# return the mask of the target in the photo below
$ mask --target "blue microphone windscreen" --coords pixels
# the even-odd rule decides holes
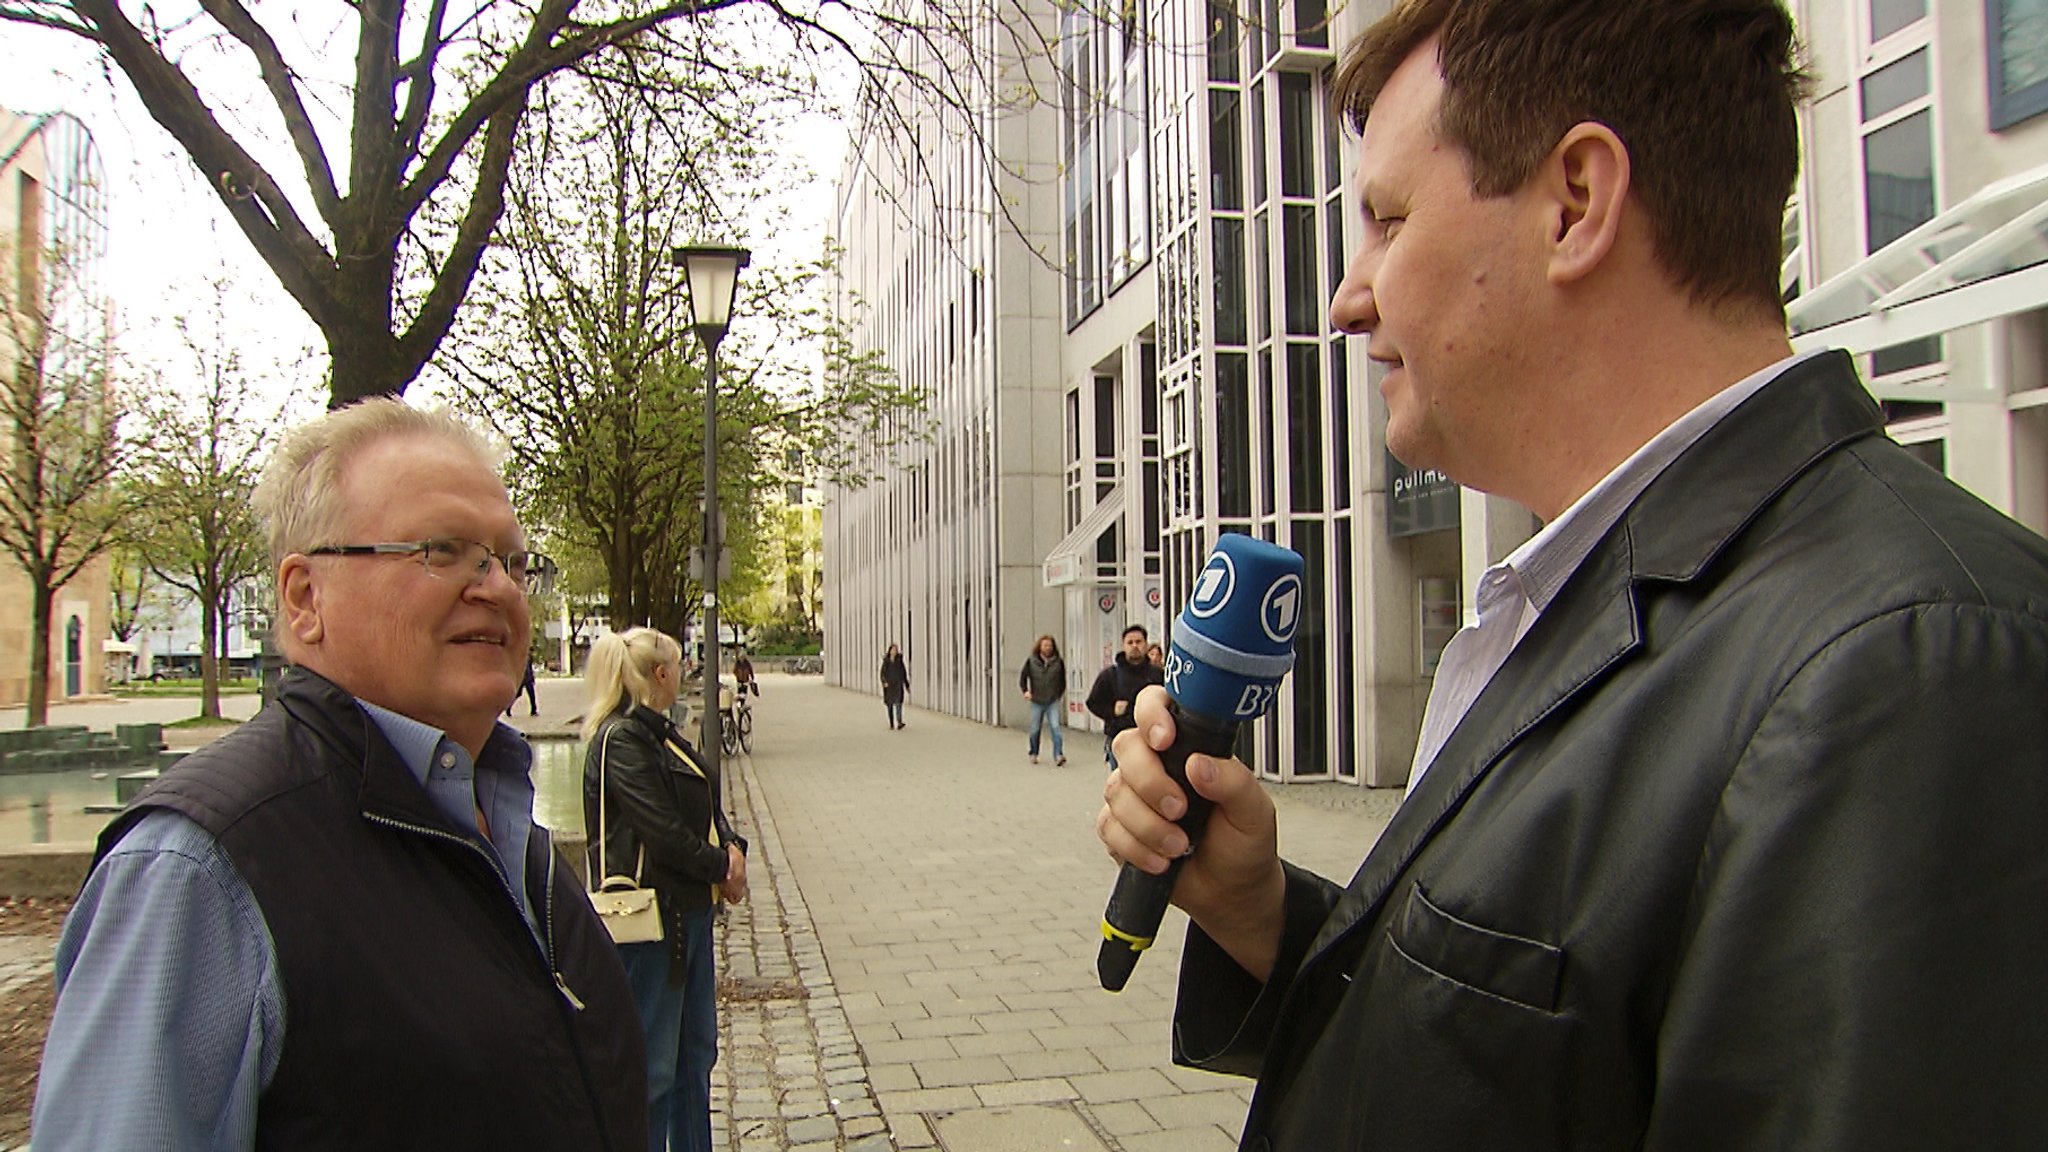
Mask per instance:
[[[1294,643],[1303,602],[1304,558],[1292,551],[1242,534],[1225,533],[1212,550],[1174,627],[1165,672],[1166,689],[1183,708],[1219,720],[1239,723],[1264,714],[1294,660]]]

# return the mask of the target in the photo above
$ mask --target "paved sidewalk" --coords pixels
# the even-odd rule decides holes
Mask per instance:
[[[1251,1082],[1172,1067],[1168,1027],[1183,918],[1172,910],[1160,941],[1120,996],[1101,992],[1094,973],[1101,909],[1115,870],[1092,834],[1103,779],[1099,736],[1071,733],[1067,768],[1026,762],[1023,735],[910,709],[904,731],[889,731],[877,700],[829,687],[816,678],[764,676],[754,755],[729,768],[733,809],[756,840],[754,901],[727,918],[725,971],[741,983],[795,980],[809,999],[771,998],[730,1012],[722,1069],[732,1152],[764,1148],[880,1150],[877,1123],[897,1148],[976,1152],[1070,1148],[1076,1152],[1205,1152],[1235,1148]],[[1277,788],[1283,844],[1292,860],[1347,878],[1389,817],[1397,797],[1336,784]],[[768,1115],[760,1093],[777,1093],[780,1114]]]

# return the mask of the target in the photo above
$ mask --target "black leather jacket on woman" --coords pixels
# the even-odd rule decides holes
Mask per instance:
[[[713,887],[726,878],[730,864],[724,843],[738,843],[744,853],[747,841],[734,832],[723,808],[719,778],[700,773],[696,751],[664,716],[636,703],[606,718],[587,749],[584,776],[584,809],[592,872],[598,877],[638,874],[640,884],[657,890],[672,941],[681,938],[674,921],[683,913],[711,905]],[[598,834],[600,772],[608,788],[604,795],[605,835]],[[709,834],[715,823],[719,840],[714,845]],[[688,764],[670,745],[690,757]]]

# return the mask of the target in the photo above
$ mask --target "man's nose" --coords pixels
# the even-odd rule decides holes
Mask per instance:
[[[1362,244],[1351,259],[1330,303],[1330,319],[1333,327],[1345,333],[1354,335],[1369,334],[1378,320],[1373,278],[1377,258]]]

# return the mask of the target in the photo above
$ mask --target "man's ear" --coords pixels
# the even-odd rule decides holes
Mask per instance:
[[[280,620],[285,634],[302,645],[311,646],[319,644],[324,637],[324,621],[312,561],[303,555],[291,554],[280,564],[276,581],[279,592]]]
[[[1595,122],[1581,122],[1566,132],[1544,163],[1541,178],[1555,214],[1549,269],[1551,282],[1558,284],[1579,280],[1593,272],[1608,258],[1619,238],[1630,185],[1630,160],[1626,146],[1611,128]]]

